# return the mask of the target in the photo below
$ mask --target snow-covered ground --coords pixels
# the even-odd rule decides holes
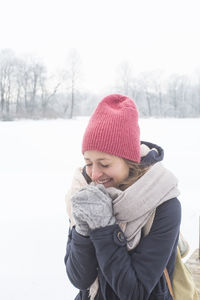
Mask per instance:
[[[81,118],[74,120],[30,121],[0,122],[0,260],[0,299],[7,300],[70,300],[74,299],[77,291],[69,282],[65,272],[64,259],[68,228],[68,222],[66,214],[64,198],[71,181],[74,169],[78,166],[84,164],[81,154],[81,140],[84,129],[87,123],[87,118]],[[162,146],[165,150],[165,165],[171,169],[179,179],[181,193],[180,197],[183,212],[182,221],[182,232],[191,245],[190,255],[198,245],[198,217],[200,213],[199,171],[200,165],[200,141],[198,137],[200,130],[200,119],[140,119],[141,139],[154,142]]]

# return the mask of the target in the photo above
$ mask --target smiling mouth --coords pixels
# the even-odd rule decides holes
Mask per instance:
[[[112,179],[110,177],[109,179],[97,180],[96,183],[99,184],[106,184],[110,182],[111,182]]]

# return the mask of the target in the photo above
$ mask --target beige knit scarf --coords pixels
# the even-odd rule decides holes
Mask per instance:
[[[123,192],[114,188],[108,188],[108,191],[113,200],[113,211],[116,218],[117,222],[127,238],[127,249],[130,250],[136,247],[140,241],[142,230],[151,220],[152,217],[155,213],[157,207],[164,202],[179,195],[179,192],[177,188],[177,180],[175,176],[159,162],[154,165],[137,181]],[[67,199],[67,204],[68,212],[71,222],[71,226],[75,225],[72,215],[70,198],[74,193],[87,184],[81,173],[80,168],[75,175],[71,190],[68,194]],[[90,299],[94,300],[99,287],[98,277],[89,289]]]

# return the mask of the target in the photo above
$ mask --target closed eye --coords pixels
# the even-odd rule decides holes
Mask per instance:
[[[90,164],[86,164],[86,167],[88,167],[92,166],[91,162]]]
[[[105,165],[101,164],[101,167],[106,168],[110,167],[108,166],[110,165]],[[92,166],[92,163],[88,163],[87,165],[86,163],[86,167],[88,167]]]

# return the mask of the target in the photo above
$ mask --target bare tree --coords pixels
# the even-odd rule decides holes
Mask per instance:
[[[190,105],[189,104],[189,102],[186,103],[186,97],[189,81],[187,76],[178,74],[173,74],[169,77],[168,82],[168,96],[170,100],[173,107],[174,113],[173,111],[173,116],[178,117],[184,117],[185,113],[184,112],[184,108],[186,111],[186,106]]]
[[[193,107],[196,108],[197,113],[198,111],[198,116],[200,116],[200,67],[196,69],[194,73],[195,80],[196,86],[193,88],[195,96],[194,97],[196,101],[195,102],[194,104],[193,102]]]
[[[123,61],[117,68],[117,78],[116,82],[117,88],[119,91],[125,95],[129,95],[133,93],[133,81],[134,83],[133,76],[133,72],[131,64],[129,61]]]
[[[152,92],[155,98],[156,106],[154,112],[157,115],[162,116],[163,114],[163,110],[164,94],[163,89],[164,91],[164,78],[163,80],[164,72],[161,70],[154,70],[153,72],[152,70],[150,77],[151,75],[151,80]]]
[[[70,91],[70,112],[69,117],[72,118],[74,113],[75,100],[75,96],[78,89],[78,84],[80,83],[81,75],[81,61],[79,53],[74,49],[72,49],[69,53],[67,59],[67,64],[66,68],[64,72],[64,77],[66,81],[67,84],[66,85],[68,91]],[[68,107],[68,105],[64,106],[67,107]]]
[[[30,66],[29,73],[30,71],[30,110],[32,114],[33,114],[36,107],[36,102],[37,96],[39,96],[40,95],[36,93],[41,93],[41,91],[39,90],[41,86],[41,83],[46,74],[46,70],[45,66],[41,63],[36,61],[33,61]]]
[[[0,102],[1,112],[2,114],[6,113],[8,115],[10,111],[10,105],[12,94],[12,87],[14,74],[15,68],[15,56],[12,50],[8,49],[5,49],[0,52]]]
[[[23,113],[28,111],[28,102],[29,80],[29,68],[28,63],[21,59],[18,59],[17,63],[16,74],[15,72],[16,80],[16,114]]]
[[[47,108],[50,104],[51,103],[55,102],[55,96],[57,93],[61,84],[60,82],[56,83],[51,91],[50,92],[50,88],[47,88],[47,79],[45,78],[40,78],[41,97],[41,102],[42,114],[43,118],[46,114]]]
[[[152,116],[152,100],[153,89],[152,82],[151,73],[147,72],[144,72],[140,74],[139,79],[139,86],[140,94],[143,94],[144,98],[145,102],[146,100],[147,108],[146,115],[148,116]]]
[[[34,114],[37,105],[36,100],[38,100],[38,102],[42,92],[41,89],[41,82],[46,76],[46,69],[44,65],[31,57],[24,59],[18,59],[16,71],[16,85],[15,89],[16,99],[16,112],[19,112],[19,107],[24,113],[28,114]]]

